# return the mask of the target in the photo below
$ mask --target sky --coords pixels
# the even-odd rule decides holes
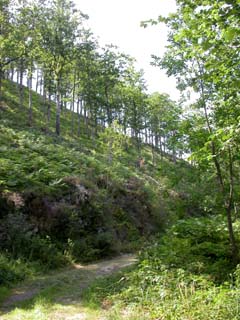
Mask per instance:
[[[95,36],[99,38],[100,45],[113,44],[119,47],[119,51],[130,55],[137,60],[136,69],[143,69],[148,87],[149,94],[156,91],[163,93],[168,93],[174,101],[179,99],[179,93],[175,85],[175,79],[167,77],[164,71],[150,65],[151,60],[151,54],[161,56],[164,52],[164,48],[167,43],[167,30],[164,25],[150,26],[146,28],[140,27],[140,22],[145,20],[154,19],[161,15],[166,15],[170,12],[174,12],[176,8],[175,0],[74,0],[78,8],[84,13],[89,15],[89,19],[88,24]]]

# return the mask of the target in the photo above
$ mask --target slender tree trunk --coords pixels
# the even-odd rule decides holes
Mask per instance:
[[[51,100],[50,87],[48,90],[47,108],[46,123],[46,130],[48,133],[50,124],[51,112]]]
[[[17,83],[19,86],[20,74],[19,70],[17,70],[17,71]]]
[[[32,126],[33,115],[32,104],[32,65],[31,65],[28,72],[28,101],[29,113],[28,122],[29,126]]]
[[[215,166],[216,171],[220,189],[222,195],[227,218],[229,237],[231,248],[233,261],[238,262],[239,258],[239,251],[234,235],[232,219],[233,192],[234,183],[233,178],[233,164],[231,152],[230,147],[228,151],[229,165],[229,191],[228,196],[226,189],[225,184],[223,179],[221,166],[217,156],[216,148],[215,144],[213,140],[211,140],[211,150],[213,162]],[[203,99],[203,106],[207,127],[210,135],[212,132],[212,128],[209,119],[207,109],[206,102],[204,98],[205,94],[203,84],[201,79],[200,82],[200,86]],[[201,67],[200,72],[201,74]]]
[[[154,167],[156,163],[155,151],[154,144],[154,136],[152,132],[151,136],[151,140],[152,154],[152,163]]]
[[[74,109],[75,98],[76,82],[76,70],[75,68],[74,73],[73,89],[72,92],[72,110],[71,125],[71,133],[73,136],[74,130],[74,112],[75,114]]]
[[[226,207],[228,222],[228,227],[231,245],[232,245],[232,254],[234,259],[236,263],[239,262],[239,254],[238,249],[235,238],[233,229],[232,218],[233,201],[234,188],[233,171],[233,164],[232,153],[230,147],[228,148],[229,166],[229,172],[230,180],[229,191],[228,202]]]
[[[10,76],[10,70],[6,70],[5,73],[5,78],[9,80]]]
[[[39,70],[37,67],[36,78],[36,83],[35,90],[38,94],[39,80]]]
[[[3,69],[1,63],[0,65],[0,104],[2,101],[2,97],[3,99],[2,94],[2,87],[3,73]]]
[[[46,119],[47,111],[47,97],[46,86],[44,82],[43,87],[42,91],[43,89],[42,103],[42,111],[45,119]]]
[[[107,122],[109,126],[112,124],[112,113],[109,103],[108,89],[109,88],[105,87],[105,91],[106,103],[107,119]]]
[[[14,77],[14,72],[15,74],[14,66],[12,66],[11,71],[11,79],[10,79],[13,83]]]
[[[40,90],[39,94],[42,95],[44,90],[45,83],[43,82],[45,81],[43,71],[42,71],[40,75],[40,81],[39,82]]]
[[[94,136],[96,137],[98,134],[98,122],[96,113],[95,112],[94,119]]]
[[[23,60],[21,57],[20,62],[20,68],[19,83],[19,102],[20,108],[23,108],[23,101],[24,97],[23,94],[24,96],[23,87],[23,75],[24,71]]]
[[[77,109],[78,119],[77,134],[79,138],[80,135],[80,133],[81,129],[80,131],[81,119],[81,115],[82,105],[82,101],[80,97],[78,97],[77,104]]]
[[[60,123],[61,107],[61,102],[60,85],[60,79],[57,79],[56,92],[56,133],[59,137],[60,133]]]
[[[158,150],[159,143],[158,136],[159,135],[155,134],[155,146]]]
[[[176,164],[177,159],[176,154],[176,149],[174,141],[173,142],[172,154],[173,162]],[[175,137],[175,130],[173,133],[173,137]]]
[[[88,112],[87,111],[87,106],[85,103],[84,108],[84,118],[85,124],[86,134],[89,138],[90,135],[89,124],[89,118],[90,116]]]
[[[145,124],[145,131],[144,129],[145,137],[145,142],[147,145],[148,139],[147,127]]]

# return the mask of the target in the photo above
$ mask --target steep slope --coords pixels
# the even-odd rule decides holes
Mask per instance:
[[[80,136],[72,134],[72,120],[76,125],[78,118],[67,110],[63,110],[61,126],[62,134],[59,138],[53,133],[55,104],[51,104],[51,119],[46,129],[46,112],[41,96],[33,92],[33,127],[28,127],[27,89],[25,89],[25,107],[21,110],[18,105],[18,88],[16,84],[4,81],[4,100],[0,108],[0,152],[0,218],[1,250],[6,251],[16,258],[23,257],[29,260],[38,261],[48,267],[55,267],[61,265],[70,259],[85,261],[111,255],[120,251],[129,251],[138,246],[141,239],[161,230],[176,216],[196,214],[200,207],[201,195],[189,196],[188,191],[198,178],[193,168],[183,161],[179,161],[175,164],[167,157],[162,159],[156,154],[156,166],[152,164],[151,147],[142,145],[141,156],[145,161],[142,167],[138,167],[139,153],[133,141],[126,137],[118,141],[120,135],[110,131],[100,132],[98,137],[85,135],[84,124],[81,123]],[[116,142],[114,148],[109,149],[109,141]]]

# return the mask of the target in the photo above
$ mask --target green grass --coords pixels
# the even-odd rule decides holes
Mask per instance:
[[[83,289],[90,284],[94,279],[101,276],[104,272],[108,274],[114,272],[114,270],[123,268],[126,263],[132,261],[133,257],[129,256],[123,256],[107,261],[103,261],[87,266],[74,266],[35,277],[33,280],[23,282],[22,285],[17,288],[17,292],[20,292],[22,296],[21,300],[12,300],[12,303],[4,307],[0,313],[2,319],[8,320],[17,319],[66,319],[80,314],[84,315],[84,319],[98,319],[98,315],[103,314],[102,310],[101,310],[83,305],[82,298]]]
[[[181,194],[187,187],[187,182],[194,184],[195,179],[185,179],[186,186],[180,185],[185,172],[190,170],[195,174],[194,168],[192,168],[183,161],[174,164],[166,158],[161,159],[160,155],[156,154],[157,165],[153,166],[151,159],[151,147],[142,145],[142,156],[145,160],[145,166],[139,170],[136,165],[139,154],[134,142],[127,138],[119,138],[117,134],[110,130],[105,134],[94,137],[86,135],[83,121],[81,121],[81,137],[71,132],[71,111],[63,110],[61,121],[61,137],[54,135],[55,105],[51,104],[51,120],[47,132],[43,132],[46,120],[42,97],[33,92],[33,127],[28,126],[28,89],[24,89],[24,106],[20,109],[18,102],[19,96],[17,85],[6,80],[3,87],[4,101],[0,108],[0,208],[4,229],[8,228],[12,238],[7,242],[9,236],[5,236],[5,249],[11,252],[15,258],[21,256],[27,259],[39,260],[44,265],[53,268],[75,259],[92,260],[123,251],[135,250],[141,243],[141,237],[162,229],[179,215],[184,216],[188,208],[188,199],[182,199]],[[108,134],[117,141],[113,151],[113,160],[109,164],[109,153]],[[77,199],[81,196],[79,186],[88,192],[89,196],[88,202],[81,204]],[[87,228],[80,223],[86,220]],[[57,229],[55,220],[60,221]],[[77,118],[74,114],[74,121],[77,122]],[[122,142],[126,140],[128,147]],[[200,202],[196,196],[195,202]],[[43,219],[48,220],[44,225]]]
[[[100,308],[105,304],[109,305],[106,319],[124,319],[128,320],[139,319],[154,320],[158,319],[169,320],[203,320],[207,319],[216,320],[236,320],[240,318],[240,268],[231,264],[229,256],[229,244],[226,226],[222,217],[214,218],[195,218],[179,222],[170,228],[166,234],[142,252],[139,265],[133,270],[98,280],[84,293],[84,300],[87,307]],[[235,229],[239,230],[239,224],[235,224]]]
[[[239,271],[230,263],[228,236],[222,218],[198,218],[186,220],[186,216],[199,216],[215,210],[216,197],[205,196],[213,189],[211,179],[200,179],[198,171],[183,161],[171,162],[168,157],[161,158],[156,152],[156,165],[152,164],[152,149],[143,144],[141,154],[145,161],[144,167],[140,169],[136,166],[139,154],[133,140],[129,142],[128,148],[123,144],[114,151],[113,160],[110,164],[106,137],[88,137],[82,120],[80,137],[71,131],[71,113],[64,109],[61,120],[61,136],[57,137],[54,132],[55,114],[55,104],[51,104],[51,119],[47,132],[45,112],[41,96],[33,92],[33,127],[28,127],[27,88],[24,92],[24,107],[20,109],[18,103],[18,89],[16,84],[4,80],[4,101],[0,107],[0,221],[7,237],[0,239],[5,245],[2,257],[2,285],[0,291],[0,302],[9,295],[11,286],[22,279],[39,279],[33,284],[41,290],[31,298],[19,304],[18,308],[2,316],[4,320],[21,319],[65,319],[80,313],[93,320],[103,316],[107,319],[190,320],[214,319],[219,320],[239,319]],[[82,301],[82,288],[79,283],[93,274],[56,271],[56,275],[39,278],[39,271],[55,269],[75,260],[88,261],[115,254],[120,251],[132,251],[144,247],[138,267],[107,278],[99,279],[85,293]],[[89,193],[89,200],[82,204],[78,204],[78,186],[83,186]],[[184,219],[177,223],[159,239],[151,236],[158,231],[162,231],[180,218]],[[43,220],[42,199],[53,209],[48,212],[46,226]],[[36,198],[34,209],[28,211],[26,204],[33,194]],[[55,227],[60,220],[62,225]],[[150,239],[147,245],[145,236]],[[75,125],[78,119],[74,116]]]

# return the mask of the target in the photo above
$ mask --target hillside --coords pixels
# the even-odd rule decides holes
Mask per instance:
[[[163,158],[158,150],[154,150],[154,164],[152,146],[142,144],[141,154],[144,164],[139,166],[139,149],[134,140],[108,129],[96,136],[87,136],[82,120],[80,136],[71,134],[72,121],[77,122],[79,117],[67,110],[63,111],[61,137],[55,135],[53,118],[55,103],[51,107],[52,113],[49,128],[43,130],[45,121],[41,96],[33,92],[33,125],[29,128],[27,98],[21,110],[18,104],[18,85],[4,80],[4,101],[1,105],[0,114],[1,167],[0,230],[1,239],[0,272],[0,302],[5,301],[13,285],[26,278],[32,280],[24,286],[26,292],[23,301],[14,302],[9,313],[4,318],[45,319],[78,315],[87,319],[155,319],[160,315],[165,319],[206,319],[210,306],[212,319],[237,319],[239,312],[237,302],[239,271],[231,261],[226,223],[221,216],[208,215],[204,203],[210,189],[214,195],[212,182],[201,179],[197,170],[182,160],[173,161],[167,154]],[[86,262],[140,249],[139,262],[134,268],[93,282],[94,278],[92,272],[76,268],[76,262]],[[42,273],[54,268],[54,273],[43,279]],[[208,214],[214,209],[213,201],[208,200]],[[74,265],[73,269],[55,270],[68,264]],[[90,287],[83,291],[84,280]],[[109,141],[116,144],[114,148],[109,148]],[[239,230],[239,223],[234,223],[235,230]],[[105,262],[106,270],[112,262]],[[75,293],[75,300],[72,296],[73,289]],[[16,305],[21,309],[13,310]]]
[[[113,44],[102,44],[101,39],[91,31],[88,13],[83,11],[84,4],[69,0],[2,0],[0,4],[0,298],[1,316],[5,319],[64,320],[109,320],[240,320],[240,225],[239,221],[240,197],[240,155],[239,151],[240,109],[239,81],[240,77],[239,32],[240,5],[239,1],[191,1],[187,0],[175,1],[173,12],[165,15],[161,5],[172,11],[169,1],[160,4],[160,10],[151,8],[159,17],[142,17],[141,27],[156,26],[161,28],[153,43],[160,49],[151,56],[151,65],[161,69],[173,81],[165,91],[172,93],[150,92],[143,69],[138,69],[135,58]],[[133,22],[129,6],[120,5],[125,13],[119,15],[117,7],[106,3],[99,6],[109,14],[106,21],[93,3],[93,9],[102,21],[108,24],[107,31],[115,32],[113,39],[131,36],[130,46],[136,47],[131,27],[123,28],[123,21]],[[142,48],[139,52],[142,57],[149,55],[148,39],[141,38]],[[175,85],[181,95],[177,102],[172,99]],[[155,82],[163,88],[168,84],[161,77]],[[111,7],[121,19],[112,21]],[[114,29],[115,21],[119,27],[119,33]],[[151,83],[155,75],[150,71]],[[151,7],[145,2],[146,12]],[[127,262],[129,268],[121,270]]]
[[[1,164],[0,174],[1,180],[1,246],[16,258],[23,257],[32,260],[38,260],[46,266],[53,267],[60,265],[68,258],[84,261],[88,261],[122,251],[133,250],[141,239],[161,230],[176,216],[196,214],[198,199],[188,199],[188,192],[195,181],[194,169],[182,160],[174,164],[168,157],[163,158],[156,152],[156,165],[152,165],[152,150],[148,145],[142,145],[141,156],[145,161],[142,167],[138,167],[139,152],[133,140],[110,130],[94,138],[84,134],[84,124],[81,125],[81,136],[72,135],[70,124],[72,120],[70,111],[64,110],[62,118],[62,134],[59,138],[52,131],[54,125],[53,116],[55,106],[52,102],[51,122],[46,133],[44,129],[44,110],[42,110],[42,97],[33,92],[33,114],[34,126],[28,127],[27,88],[25,94],[24,108],[19,110],[17,85],[8,81],[4,81],[4,101],[1,106],[0,116]],[[116,147],[109,150],[109,140],[114,139]],[[126,139],[119,143],[119,135]],[[77,122],[77,114],[72,121]],[[109,151],[112,155],[109,163]]]

